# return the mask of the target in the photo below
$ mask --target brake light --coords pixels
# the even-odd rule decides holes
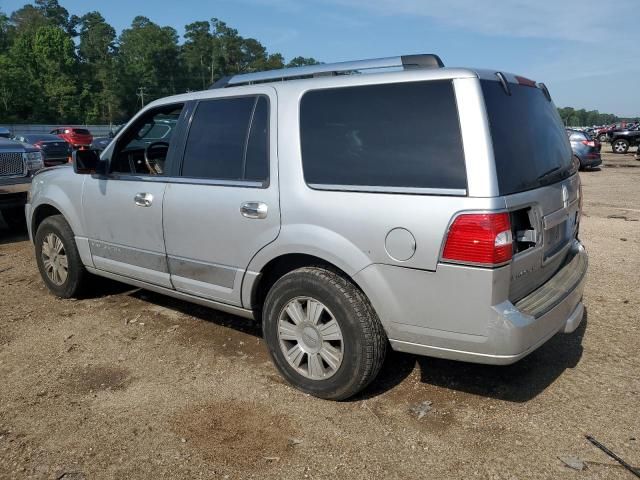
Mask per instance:
[[[585,145],[590,147],[594,147],[596,146],[596,142],[592,140],[591,141],[585,140],[584,139],[581,143]]]
[[[513,253],[513,239],[509,215],[508,213],[479,213],[475,214],[462,214],[457,217],[449,229],[441,260],[450,262],[491,266],[502,264],[511,260]]]
[[[535,81],[527,78],[526,77],[518,76],[516,75],[515,77],[518,83],[518,84],[532,87],[536,87],[537,85]]]

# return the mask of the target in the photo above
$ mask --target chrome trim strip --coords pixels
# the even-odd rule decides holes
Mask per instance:
[[[553,227],[565,221],[571,212],[577,210],[577,206],[579,201],[576,199],[570,204],[566,207],[561,208],[543,217],[543,226],[545,230]]]
[[[379,186],[363,186],[341,185],[311,184],[306,184],[311,188],[317,190],[362,192],[377,193],[419,194],[426,195],[459,196],[466,196],[467,192],[466,189],[450,189],[428,188],[399,187]]]
[[[90,240],[89,244],[92,256],[139,267],[164,273],[169,273],[166,258],[164,254],[123,246],[101,241]]]
[[[163,294],[176,298],[235,315],[250,319],[254,319],[253,312],[250,310],[206,299],[167,288],[151,284],[121,275],[112,273],[86,266],[85,268],[91,273],[137,287]]]
[[[147,175],[110,174],[105,176],[98,175],[94,175],[94,178],[106,180],[140,181],[145,182],[155,182],[173,184],[183,184],[206,185],[232,187],[255,188],[268,188],[268,184],[261,182],[252,181],[232,180],[201,179],[197,178],[181,177],[156,176]]]
[[[231,289],[234,287],[236,273],[238,269],[233,267],[207,263],[174,256],[168,256],[168,262],[169,272],[171,275],[220,286]]]

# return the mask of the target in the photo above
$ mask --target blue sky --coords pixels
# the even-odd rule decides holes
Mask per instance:
[[[605,0],[273,0],[128,0],[59,0],[70,12],[78,15],[98,9],[119,32],[129,25],[134,16],[143,15],[160,24],[173,26],[182,34],[185,23],[217,17],[237,29],[243,36],[257,38],[272,52],[279,51],[288,59],[298,55],[311,56],[326,62],[415,53],[438,53],[447,66],[467,66],[493,68],[520,74],[547,83],[557,105],[599,110],[624,116],[640,115],[640,50],[638,40],[640,32],[640,0],[617,0],[612,4]],[[9,13],[23,5],[26,0],[0,0],[1,9]]]

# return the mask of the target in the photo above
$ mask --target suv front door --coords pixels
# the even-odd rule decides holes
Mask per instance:
[[[134,123],[121,133],[114,145],[103,154],[103,161],[108,157],[109,168],[107,175],[93,175],[85,180],[83,195],[83,208],[92,258],[95,268],[162,286],[171,288],[167,263],[162,225],[163,200],[167,184],[166,180],[173,166],[179,140],[175,131],[164,137],[162,142],[147,142],[153,135],[158,123],[166,124],[169,120],[175,125],[187,109],[182,104],[159,107],[144,113]]]
[[[263,247],[277,237],[280,227],[276,139],[276,99],[274,90],[268,87],[256,88],[257,93],[249,96],[208,99],[199,101],[195,109],[187,137],[179,177],[169,183],[165,192],[164,209],[164,233],[171,279],[176,290],[217,301],[240,306],[242,279],[251,258]]]

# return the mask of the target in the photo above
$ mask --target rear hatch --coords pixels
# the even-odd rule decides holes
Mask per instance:
[[[70,138],[74,144],[85,145],[90,145],[93,140],[93,136],[91,135],[90,131],[86,129],[74,128],[69,133]]]
[[[567,259],[572,241],[578,235],[580,183],[570,144],[555,106],[545,90],[530,81],[516,77],[520,82],[511,83],[488,80],[481,80],[491,132],[499,191],[504,198],[511,217],[515,251],[511,266],[510,300],[515,302],[539,287],[552,277]]]

